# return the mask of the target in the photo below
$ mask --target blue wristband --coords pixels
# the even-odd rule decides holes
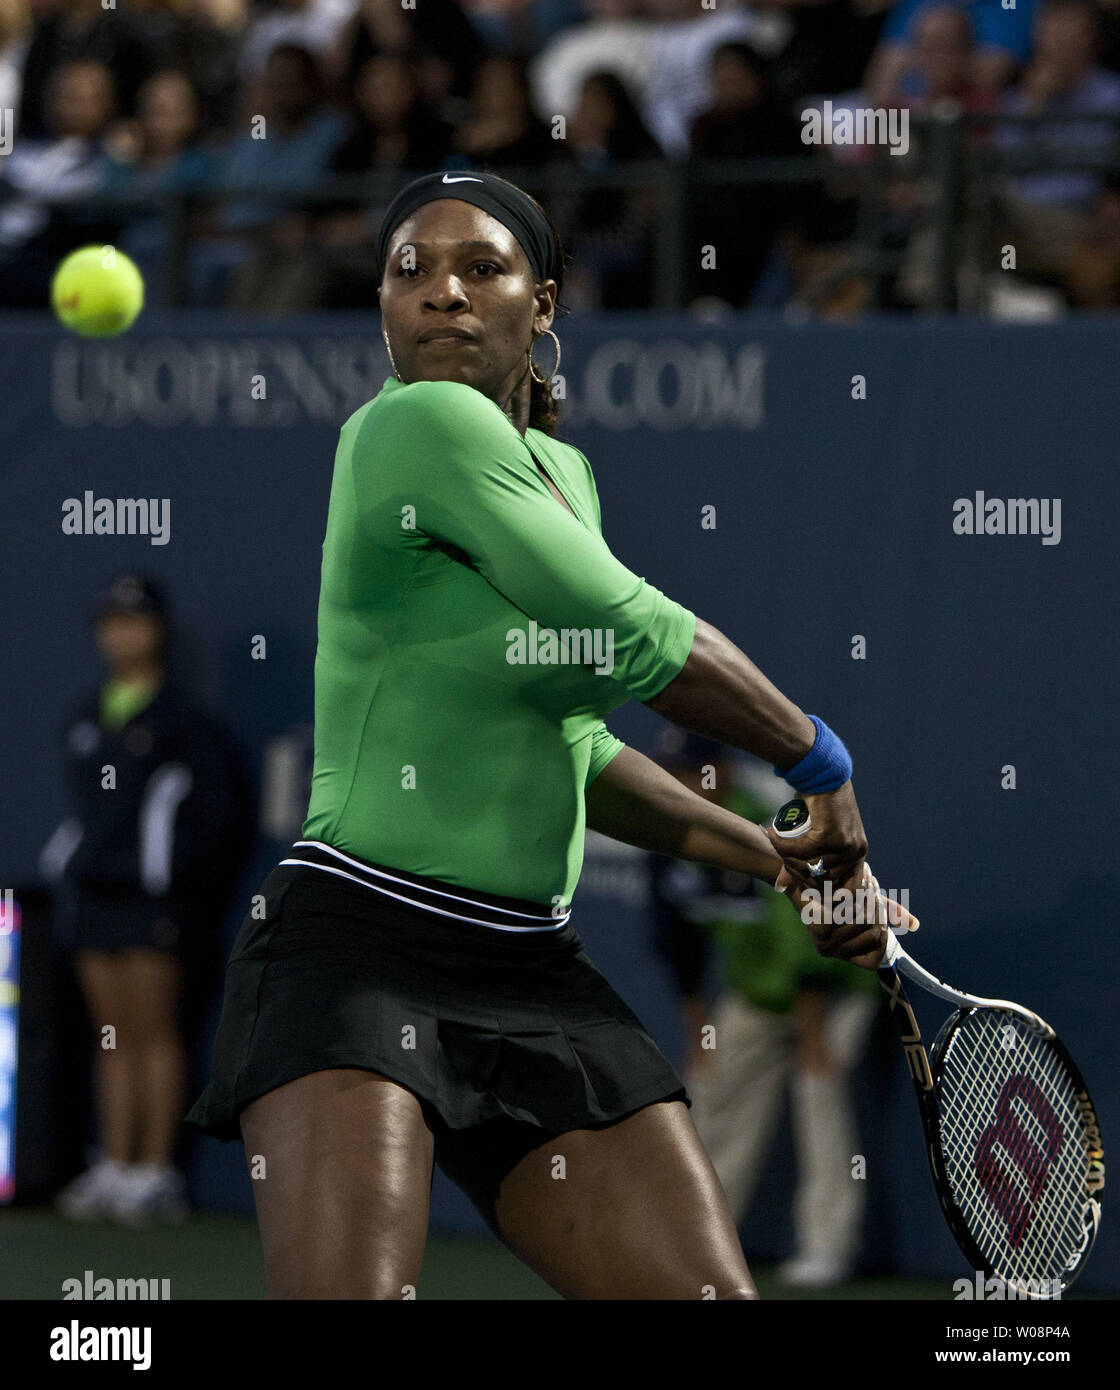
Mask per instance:
[[[812,795],[835,791],[852,777],[852,763],[848,751],[840,739],[817,716],[808,716],[818,732],[813,747],[797,764],[786,770],[774,767],[775,774],[785,780],[799,793]]]

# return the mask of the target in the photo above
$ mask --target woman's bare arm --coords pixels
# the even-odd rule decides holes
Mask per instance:
[[[817,732],[806,714],[784,696],[720,630],[698,618],[692,648],[683,669],[661,692],[646,703],[649,708],[678,725],[754,755],[785,771],[797,764],[812,748]],[[844,880],[857,870],[867,850],[867,841],[850,780],[835,791],[806,797],[812,823],[811,831],[794,841],[770,840],[790,872],[807,884],[807,862],[821,858],[832,881]]]
[[[692,791],[666,770],[631,747],[622,748],[584,793],[588,828],[637,848],[754,875],[773,884],[780,874],[783,862],[760,827]],[[790,882],[788,889],[790,900],[806,922],[819,952],[873,969],[878,964],[886,938],[887,917],[885,899],[870,925],[862,908],[834,926],[826,913],[807,918],[801,885]],[[850,893],[865,883],[865,865],[839,886]],[[904,911],[899,921],[911,918]]]
[[[585,795],[588,827],[611,838],[650,851],[754,875],[773,883],[782,868],[782,861],[773,849],[765,832],[758,826],[690,790],[667,770],[630,747],[623,747],[592,783]]]
[[[783,768],[792,767],[810,751],[817,733],[807,715],[782,694],[740,649],[715,627],[698,618],[691,652],[682,670],[658,695],[646,702],[647,707],[668,719],[705,736],[729,744]]]

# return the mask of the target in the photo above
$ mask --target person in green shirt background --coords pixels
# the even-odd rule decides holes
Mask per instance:
[[[747,875],[654,854],[650,863],[657,945],[669,965],[682,1000],[686,1052],[681,1070],[693,1098],[693,1120],[723,1185],[737,1225],[747,1216],[788,1089],[797,1165],[793,1205],[795,1253],[778,1271],[784,1282],[796,1287],[826,1287],[850,1277],[858,1257],[863,1209],[863,1184],[852,1177],[852,1160],[860,1150],[849,1091],[850,1074],[862,1054],[878,1002],[879,988],[875,974],[818,954],[811,935],[786,897]],[[658,759],[690,789],[757,823],[768,819],[789,796],[789,788],[766,767],[715,742],[668,727],[658,739]],[[705,985],[710,976],[719,982],[717,998],[710,1000]]]

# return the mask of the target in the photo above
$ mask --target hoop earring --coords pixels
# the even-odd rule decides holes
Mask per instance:
[[[547,377],[538,374],[537,367],[532,354],[532,344],[530,345],[529,354],[530,373],[535,381],[542,385],[548,385],[559,370],[561,358],[561,347],[558,337],[550,327],[539,336],[551,336],[556,346],[556,359],[552,369]]]
[[[398,381],[402,381],[400,375],[395,363],[389,342],[387,332],[383,327],[382,332],[383,339],[395,377]]]

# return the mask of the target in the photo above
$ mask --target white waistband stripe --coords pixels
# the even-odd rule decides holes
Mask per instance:
[[[543,914],[532,914],[415,882],[358,860],[322,842],[298,841],[293,845],[293,855],[279,861],[283,865],[316,869],[357,884],[375,893],[428,913],[501,931],[517,933],[555,932],[569,921],[570,911],[558,918]],[[518,917],[528,919],[524,924],[502,922],[502,917]],[[317,852],[336,861],[332,864],[324,863],[311,856]],[[461,911],[453,904],[463,904],[474,912]],[[446,905],[442,906],[429,899],[441,898]],[[301,856],[294,852],[301,849],[305,851]]]

